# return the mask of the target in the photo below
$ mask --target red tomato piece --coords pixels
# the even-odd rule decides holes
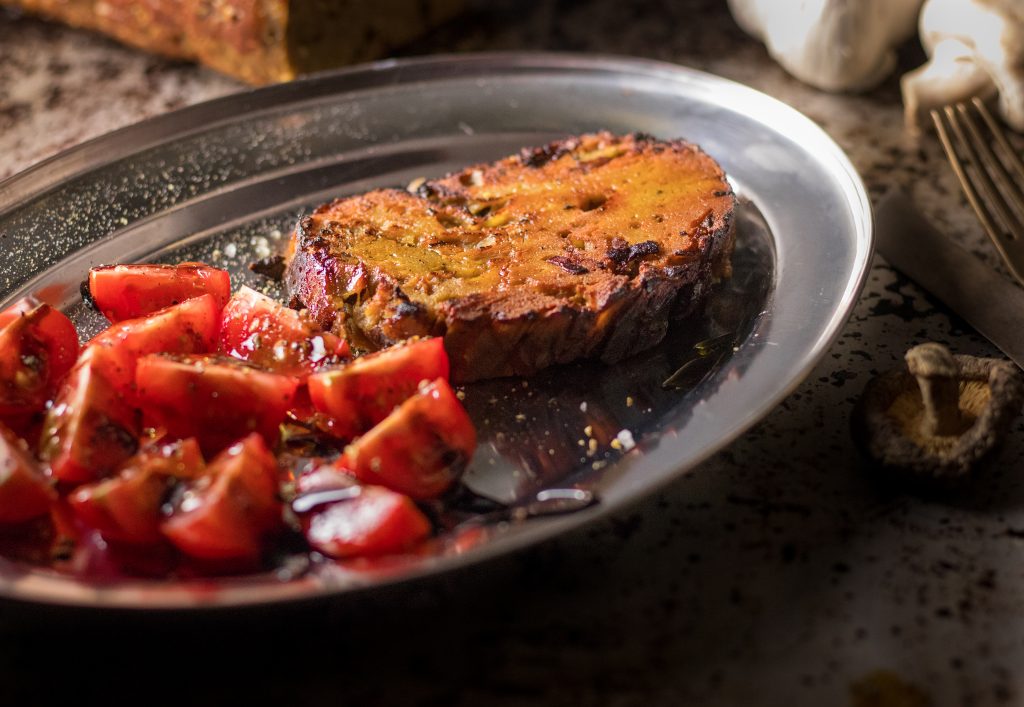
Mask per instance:
[[[135,368],[139,358],[146,355],[160,353],[190,354],[212,352],[215,347],[221,309],[212,295],[203,295],[143,317],[114,324],[91,340],[83,353],[83,358],[93,361],[116,388],[130,399],[135,377]]]
[[[445,379],[437,379],[417,392],[372,429],[347,447],[337,463],[339,467],[349,470],[363,483],[382,485],[418,500],[438,497],[457,479],[472,456],[476,446],[476,434],[471,420]]]
[[[351,474],[330,464],[326,464],[310,470],[298,476],[295,481],[295,489],[298,494],[306,494],[329,490],[343,489],[355,486],[358,482]]]
[[[183,263],[178,265],[140,264],[101,266],[92,268],[89,274],[89,292],[97,308],[112,322],[141,317],[162,309],[205,294],[212,295],[219,308],[223,308],[230,296],[231,285],[228,272],[202,263]]]
[[[62,313],[46,304],[29,297],[22,299],[0,314],[0,407],[0,415],[17,416],[39,411],[52,396],[75,362],[79,347],[77,334],[71,321]]]
[[[415,392],[421,382],[449,378],[449,361],[441,338],[429,338],[398,345],[357,359],[341,368],[322,372],[310,376],[308,383],[310,397],[316,409],[329,416],[332,421],[331,433],[343,437],[352,437],[365,431],[384,419],[399,405]]]
[[[378,486],[363,486],[354,498],[333,503],[302,518],[302,528],[309,544],[316,550],[336,558],[379,555],[398,552],[407,549],[430,535],[431,525],[427,518],[409,497]]]
[[[22,440],[18,439],[10,430],[0,426],[0,524],[12,524],[21,523],[45,514],[49,511],[51,503],[57,498],[56,493],[41,471]]]
[[[137,448],[138,424],[136,413],[94,363],[83,361],[72,372],[46,416],[40,443],[40,453],[43,460],[48,462],[53,476],[62,481],[76,483],[91,481],[108,475],[133,454]]]
[[[184,553],[195,558],[219,560],[238,559],[256,559],[259,555],[264,537],[282,526],[281,506],[278,496],[278,468],[276,460],[259,435],[251,434],[216,457],[209,465],[206,473],[193,483],[161,527],[165,536]]]
[[[241,287],[232,297],[224,309],[219,338],[220,352],[250,362],[264,369],[290,376],[303,377],[325,365],[351,356],[346,340],[331,333],[320,331],[316,325],[297,311],[284,306],[271,298],[247,287]]]
[[[69,504],[79,519],[99,532],[106,540],[131,544],[154,544],[163,540],[160,527],[164,517],[161,509],[171,489],[180,480],[197,478],[204,471],[204,461],[197,442],[193,438],[181,441],[142,450],[123,465],[117,476],[92,484],[80,486],[69,497]]]
[[[195,437],[206,455],[213,455],[252,431],[260,434],[271,446],[279,439],[279,427],[293,401],[298,383],[297,379],[264,371],[244,362],[226,357],[151,355],[139,359],[136,374],[136,389],[145,424],[165,431],[169,436],[178,438]]]

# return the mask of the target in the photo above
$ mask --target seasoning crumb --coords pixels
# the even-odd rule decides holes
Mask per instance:
[[[621,450],[623,445],[619,439],[615,438],[615,439],[611,440],[610,445],[614,449]]]
[[[602,460],[597,460],[599,461],[594,461],[591,465],[592,469],[596,471],[601,469],[607,466],[607,462]]]
[[[585,401],[580,403],[580,408],[581,412],[587,413],[587,402]]]
[[[632,407],[634,403],[634,399],[630,396],[626,396],[626,403],[627,407]]]
[[[596,439],[590,438],[588,445],[588,452],[591,457],[597,452],[598,448],[598,443]]]
[[[229,258],[234,258],[237,254],[237,247],[234,243],[230,243],[225,246],[223,251],[225,256]]]
[[[578,446],[580,446],[582,447],[586,445],[586,443],[583,439],[579,439],[577,442]]]
[[[586,436],[588,437],[592,437],[593,429],[591,425],[586,425],[583,430]]]
[[[466,395],[464,391],[463,390],[460,390],[456,391],[456,397],[460,400],[465,400]]]
[[[625,451],[628,451],[635,447],[635,442],[632,433],[627,429],[623,429],[618,434],[616,438],[620,443]]]
[[[520,422],[524,422],[527,418],[526,414],[520,413],[519,413],[515,415],[515,417],[516,421]]]

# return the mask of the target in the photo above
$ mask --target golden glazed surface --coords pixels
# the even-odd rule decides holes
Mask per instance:
[[[288,286],[318,319],[382,347],[413,335],[443,335],[460,379],[530,373],[549,364],[591,356],[613,361],[654,344],[664,336],[670,314],[695,308],[711,279],[728,274],[735,198],[720,167],[698,147],[685,142],[598,133],[571,138],[402,190],[380,190],[328,203],[300,222],[294,235]],[[498,353],[519,346],[520,353]],[[634,340],[618,341],[628,331]]]

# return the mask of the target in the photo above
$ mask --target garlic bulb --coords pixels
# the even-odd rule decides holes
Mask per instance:
[[[1007,123],[1018,130],[1024,131],[1024,2],[1020,0],[927,0],[920,17],[921,40],[930,59],[925,65],[905,75],[901,82],[908,124],[914,126],[925,119],[930,109],[976,96],[988,98],[998,94],[1000,112]]]
[[[894,47],[913,35],[922,0],[729,0],[729,6],[736,20],[745,31],[764,42],[769,52],[784,68],[801,81],[829,91],[853,91],[871,88],[882,80],[894,69],[896,61]]]

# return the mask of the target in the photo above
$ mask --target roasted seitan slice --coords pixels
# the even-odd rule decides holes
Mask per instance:
[[[461,12],[466,0],[375,0],[371,3],[360,0],[0,0],[0,5],[8,5],[74,26],[102,32],[130,45],[167,56],[198,61],[254,85],[290,80],[300,75],[385,56]]]
[[[320,323],[380,348],[416,335],[443,335],[456,381],[531,374],[548,365],[595,357],[611,363],[657,344],[665,335],[670,319],[696,310],[715,279],[728,275],[733,241],[734,195],[720,166],[698,147],[682,140],[663,141],[640,135],[616,136],[605,132],[570,138],[402,190],[378,190],[325,204],[298,222],[285,279],[291,295],[301,301]]]

